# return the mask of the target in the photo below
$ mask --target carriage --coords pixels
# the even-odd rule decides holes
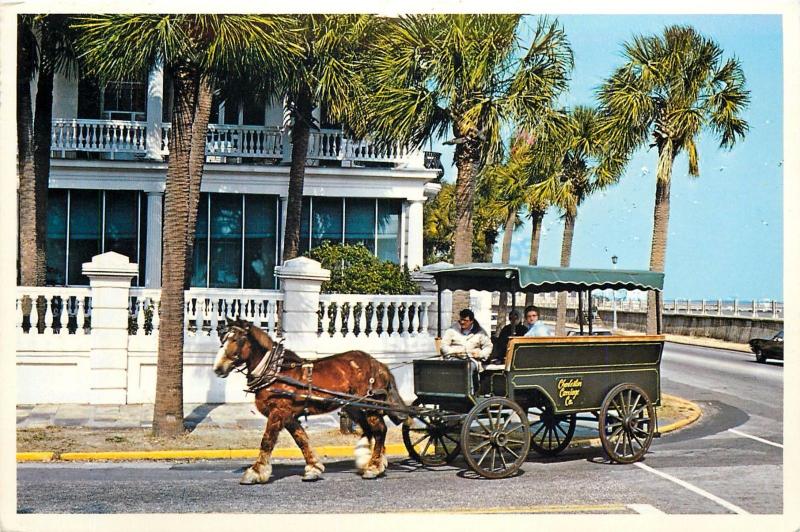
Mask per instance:
[[[505,478],[517,472],[531,450],[552,457],[567,448],[575,432],[579,415],[596,422],[603,448],[611,462],[630,463],[641,459],[658,433],[655,407],[660,405],[660,363],[664,340],[661,331],[660,292],[664,281],[662,272],[540,267],[497,264],[431,265],[422,270],[434,277],[438,290],[438,338],[442,331],[441,291],[474,289],[511,292],[513,308],[517,292],[578,291],[580,335],[560,337],[511,337],[502,364],[486,366],[481,372],[471,359],[443,359],[437,354],[413,361],[415,403],[405,406],[389,368],[365,352],[354,350],[315,360],[301,358],[253,324],[240,319],[229,320],[213,370],[222,378],[235,369],[246,372],[249,392],[254,393],[256,406],[268,419],[258,459],[242,476],[241,484],[267,483],[271,473],[270,457],[280,430],[287,429],[303,452],[307,463],[303,480],[318,480],[325,467],[312,450],[298,417],[329,412],[339,408],[362,427],[366,448],[363,461],[356,463],[364,478],[378,478],[386,470],[384,414],[402,426],[403,440],[411,458],[427,466],[449,464],[461,453],[469,467],[484,478]],[[654,290],[656,295],[658,335],[623,336],[593,335],[593,322],[584,323],[583,295],[588,293],[588,316],[592,316],[591,291],[605,289]]]
[[[543,267],[494,264],[467,264],[458,266],[436,265],[423,268],[436,280],[440,310],[442,290],[482,290],[511,292],[513,309],[516,294],[561,291],[578,291],[580,334],[566,337],[511,337],[503,364],[486,366],[481,373],[472,361],[463,359],[420,359],[413,362],[415,401],[411,408],[412,421],[403,426],[403,439],[411,458],[428,466],[448,464],[461,453],[470,468],[485,478],[505,478],[517,472],[531,448],[541,455],[554,456],[568,447],[579,419],[596,423],[603,449],[612,462],[631,463],[641,459],[658,433],[655,407],[660,405],[660,363],[664,340],[661,334],[660,292],[663,285],[663,274],[657,272]],[[604,289],[654,290],[656,294],[658,335],[622,336],[592,335],[593,322],[584,323],[583,294],[587,294],[590,308],[592,291]],[[442,317],[440,312],[437,335],[441,337]]]

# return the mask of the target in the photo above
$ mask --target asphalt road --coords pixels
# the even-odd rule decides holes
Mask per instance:
[[[392,459],[386,478],[366,482],[356,475],[349,459],[328,463],[324,480],[311,484],[301,482],[302,462],[276,462],[270,484],[250,487],[239,486],[238,480],[248,461],[203,461],[190,463],[18,464],[18,513],[282,512],[287,513],[410,512],[607,513],[730,514],[735,513],[782,514],[782,444],[783,368],[782,363],[756,364],[750,354],[674,344],[667,344],[662,364],[662,391],[698,402],[704,415],[694,426],[655,440],[644,462],[631,465],[606,464],[598,449],[573,449],[556,458],[546,459],[532,454],[517,476],[499,481],[484,480],[469,471],[460,459],[450,466],[434,469],[421,469],[409,460]]]

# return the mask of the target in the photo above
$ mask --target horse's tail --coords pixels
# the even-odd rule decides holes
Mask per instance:
[[[408,415],[405,410],[407,406],[400,395],[398,389],[394,376],[390,370],[386,367],[386,373],[388,374],[386,392],[387,390],[387,401],[398,406],[398,408],[403,410],[387,410],[386,414],[396,425],[400,425],[408,419]]]

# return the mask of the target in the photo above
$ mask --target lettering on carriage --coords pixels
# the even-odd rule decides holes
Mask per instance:
[[[558,380],[557,387],[559,397],[563,399],[565,406],[572,406],[581,392],[583,382],[581,377],[576,377],[574,378],[562,378]]]

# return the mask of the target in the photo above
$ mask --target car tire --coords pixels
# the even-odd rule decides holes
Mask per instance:
[[[756,359],[757,362],[761,363],[765,363],[767,359],[766,355],[760,349],[755,351]]]

